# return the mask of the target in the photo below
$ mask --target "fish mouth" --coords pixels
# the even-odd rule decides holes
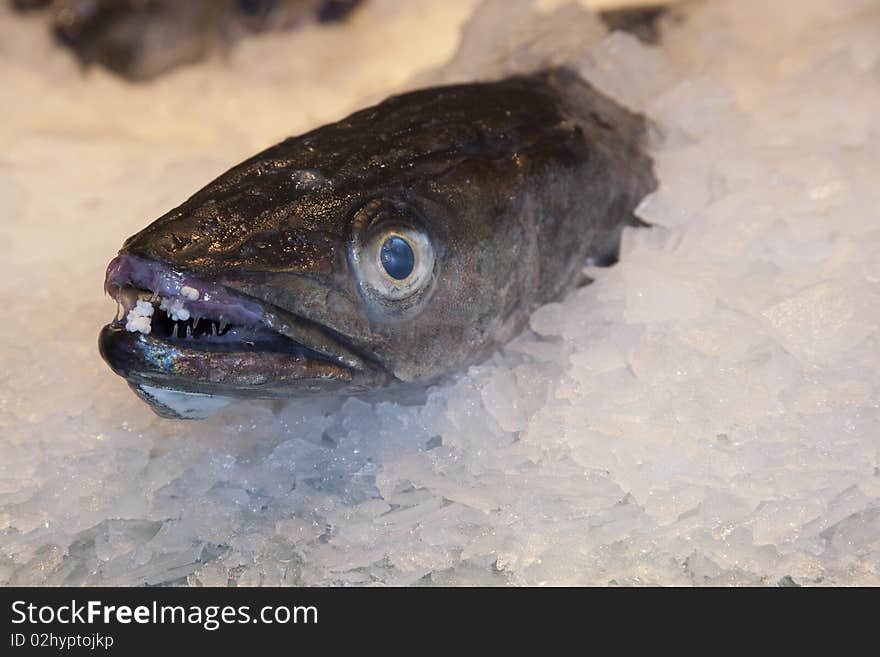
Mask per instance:
[[[352,389],[376,387],[391,379],[383,367],[356,351],[339,335],[322,325],[167,264],[122,252],[108,266],[104,290],[118,302],[117,317],[100,331],[99,349],[104,360],[162,415],[148,391],[156,389],[215,396],[263,398],[286,397],[295,392],[317,392],[343,388]]]

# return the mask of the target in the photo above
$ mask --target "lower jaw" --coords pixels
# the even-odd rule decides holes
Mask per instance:
[[[121,326],[110,324],[102,329],[98,342],[101,355],[115,373],[125,378],[134,387],[148,386],[165,390],[239,398],[271,398],[288,397],[314,392],[325,392],[347,388],[354,390],[380,386],[385,382],[381,374],[352,370],[340,365],[301,354],[255,350],[232,350],[214,351],[127,331]]]

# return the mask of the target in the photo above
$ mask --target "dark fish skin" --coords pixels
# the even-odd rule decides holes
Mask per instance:
[[[156,291],[157,270],[168,280],[191,280],[210,285],[263,311],[262,324],[299,346],[300,368],[334,366],[299,387],[294,372],[279,383],[277,362],[251,363],[249,373],[268,373],[265,380],[253,385],[216,383],[234,365],[225,346],[223,354],[192,339],[188,348],[201,349],[200,371],[175,367],[172,346],[186,343],[125,331],[119,322],[106,326],[100,338],[101,352],[114,370],[131,381],[192,392],[255,397],[291,396],[305,389],[364,389],[399,381],[431,380],[479,361],[523,330],[531,311],[573,289],[586,262],[614,262],[623,226],[637,224],[632,213],[639,200],[656,187],[650,158],[641,150],[645,120],[615,104],[565,68],[500,81],[432,88],[396,96],[338,122],[281,142],[236,166],[127,241],[108,271],[106,289],[117,298],[131,285]],[[396,231],[425,238],[434,265],[402,299],[389,298],[383,285],[370,278],[382,240]],[[220,311],[204,307],[201,312],[212,317]],[[161,288],[173,296],[174,285]]]

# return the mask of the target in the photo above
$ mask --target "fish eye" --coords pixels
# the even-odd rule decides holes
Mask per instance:
[[[435,253],[431,238],[422,227],[414,211],[405,207],[376,201],[367,204],[354,216],[354,224],[349,253],[350,261],[361,290],[369,300],[385,306],[387,310],[399,311],[412,308],[429,288],[434,277]]]
[[[387,274],[395,280],[404,280],[412,273],[415,265],[415,255],[412,248],[406,239],[397,235],[393,235],[385,239],[380,250],[380,258],[381,264]]]
[[[360,259],[360,278],[375,296],[392,301],[399,301],[415,295],[426,287],[433,277],[434,261],[434,251],[428,236],[420,230],[409,226],[387,226],[379,229],[368,239],[365,248],[367,257]]]

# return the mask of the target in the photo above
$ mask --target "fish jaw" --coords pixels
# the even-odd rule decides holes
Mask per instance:
[[[203,393],[192,393],[140,384],[131,383],[130,386],[137,396],[147,403],[157,415],[170,419],[205,419],[232,403],[233,399],[228,397]]]
[[[101,330],[98,341],[101,355],[115,373],[126,379],[138,395],[163,417],[201,418],[236,398],[275,398],[348,389],[354,391],[381,386],[391,379],[384,369],[353,351],[340,337],[328,334],[320,326],[215,283],[161,263],[123,252],[109,263],[104,289],[118,302],[122,312]]]

